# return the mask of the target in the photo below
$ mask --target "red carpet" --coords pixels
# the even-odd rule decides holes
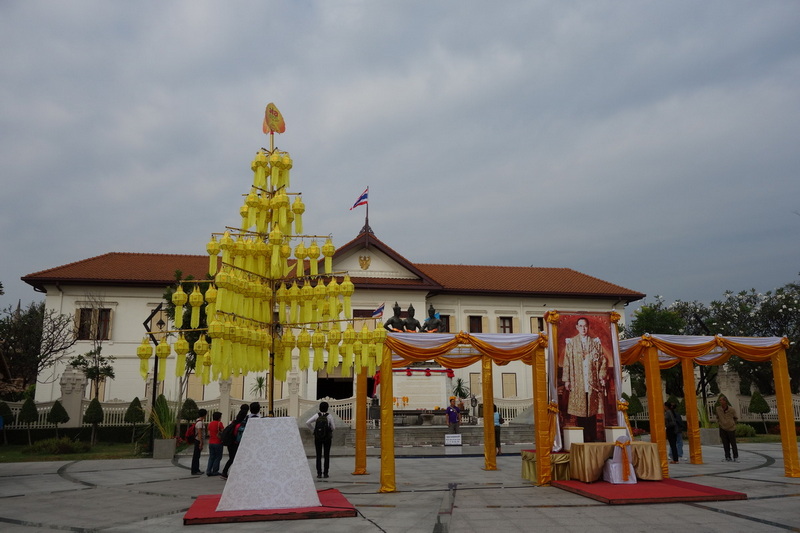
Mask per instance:
[[[605,503],[614,505],[627,504],[637,504],[737,500],[747,499],[747,494],[671,479],[665,479],[660,481],[640,481],[635,484],[613,484],[603,481],[588,483],[574,480],[564,481],[552,481],[552,486],[596,500]]]
[[[283,520],[352,517],[358,516],[355,507],[336,489],[318,490],[318,495],[322,506],[285,509],[248,510],[232,511],[215,511],[222,495],[202,495],[198,497],[184,516],[184,525],[245,522]]]

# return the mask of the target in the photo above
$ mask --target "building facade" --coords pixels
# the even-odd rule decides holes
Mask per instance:
[[[488,333],[536,333],[544,330],[544,315],[547,310],[597,312],[619,309],[646,295],[567,268],[421,264],[411,262],[377,238],[367,226],[356,238],[339,248],[333,258],[333,271],[348,272],[356,288],[352,301],[356,331],[364,325],[381,328],[398,303],[405,319],[412,306],[415,318],[423,323],[432,306],[449,332]],[[114,356],[115,378],[103,384],[99,393],[101,401],[128,400],[151,397],[152,376],[142,379],[136,350],[146,333],[144,322],[163,301],[164,290],[175,283],[175,273],[204,280],[209,264],[208,256],[129,253],[110,253],[24,276],[22,280],[46,295],[46,307],[75,317],[78,340],[71,355],[80,354],[101,345],[103,356]],[[444,373],[430,373],[422,379],[399,380],[395,391],[407,409],[421,409],[444,405],[455,380],[460,378],[471,390],[480,391],[480,365],[455,370],[451,378]],[[331,376],[324,371],[298,371],[296,363],[285,382],[276,382],[274,398],[286,398],[297,394],[301,399],[344,398],[354,396],[354,376],[343,376],[339,366]],[[512,362],[494,372],[494,394],[501,398],[528,398],[532,397],[531,369],[520,362]],[[66,368],[67,357],[41,374],[35,397],[40,403],[60,398],[60,380]],[[266,395],[257,387],[259,375],[236,375],[223,385],[233,398],[249,399]],[[200,402],[220,396],[220,383],[202,384],[200,380],[190,379],[187,396]],[[166,397],[176,399],[179,381],[175,374],[175,354],[166,360],[166,378],[162,385]],[[164,314],[154,316],[149,326],[155,331],[172,328]],[[386,308],[382,318],[374,321],[371,315],[382,305]]]

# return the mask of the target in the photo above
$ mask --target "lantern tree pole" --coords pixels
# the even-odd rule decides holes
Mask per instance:
[[[332,258],[336,251],[330,236],[306,235],[302,227],[302,215],[305,210],[300,193],[288,193],[293,162],[288,153],[274,146],[274,133],[285,132],[284,120],[273,103],[266,108],[263,131],[270,136],[270,151],[260,148],[251,164],[253,182],[240,210],[241,227],[227,228],[218,241],[213,233],[206,247],[209,257],[209,280],[182,280],[170,298],[175,306],[174,326],[179,335],[174,347],[177,355],[176,374],[182,374],[189,346],[182,333],[193,331],[201,332],[192,349],[196,355],[195,374],[205,383],[269,369],[268,412],[274,416],[274,385],[276,380],[285,381],[288,372],[326,369],[330,374],[341,364],[343,376],[350,376],[354,366],[374,374],[382,354],[386,332],[383,327],[371,331],[365,324],[359,333],[355,331],[351,303],[354,286],[346,272],[332,272]],[[153,351],[145,338],[137,353],[142,361],[140,371],[146,376],[147,360]],[[184,303],[192,306],[190,328],[184,328]],[[205,303],[207,327],[199,329],[199,312]],[[182,284],[195,284],[190,296],[185,293]],[[295,263],[290,265],[293,240],[300,241],[294,249]],[[317,245],[317,239],[324,239],[324,246]],[[162,349],[158,352],[164,357],[170,355]],[[295,349],[300,353],[295,367]],[[305,239],[312,240],[306,249]],[[296,197],[290,204],[289,195]]]

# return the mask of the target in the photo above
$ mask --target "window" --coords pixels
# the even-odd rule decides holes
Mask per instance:
[[[480,379],[482,374],[474,372],[469,373],[469,385],[471,394],[478,396],[482,396],[481,383]]]
[[[105,308],[80,308],[77,313],[78,322],[77,331],[77,336],[78,340],[109,340],[111,329],[111,309]]]
[[[447,333],[451,331],[450,326],[450,315],[440,315],[440,320],[441,320],[443,324],[441,333]]]
[[[499,317],[499,333],[513,333],[513,321],[512,317]]]
[[[517,398],[517,378],[516,374],[512,373],[502,373],[502,398]]]
[[[530,317],[530,321],[531,333],[537,333],[545,331],[545,326],[543,317]]]
[[[482,316],[469,316],[469,333],[482,333]]]

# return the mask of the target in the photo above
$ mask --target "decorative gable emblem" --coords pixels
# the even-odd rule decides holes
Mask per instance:
[[[370,265],[371,260],[371,256],[359,256],[359,264],[362,270],[368,270]]]

